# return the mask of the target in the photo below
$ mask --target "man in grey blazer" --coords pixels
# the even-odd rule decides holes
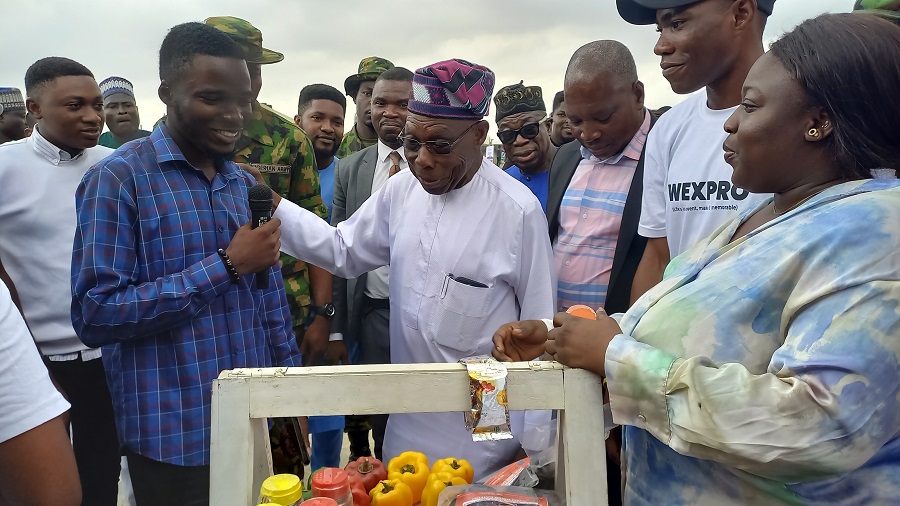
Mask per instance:
[[[373,125],[378,137],[378,143],[338,161],[335,176],[335,188],[331,224],[336,225],[348,218],[395,173],[408,168],[405,154],[399,137],[406,123],[407,106],[412,93],[413,72],[401,67],[396,67],[381,74],[375,83],[371,103]],[[335,314],[332,323],[332,332],[347,335],[356,340],[359,346],[359,364],[382,364],[391,363],[389,330],[390,310],[388,283],[389,267],[385,266],[354,279],[346,280],[335,276],[333,283]],[[350,440],[351,459],[371,455],[368,442],[368,430],[354,417],[348,420],[348,436]],[[376,458],[381,459],[381,450],[388,415],[377,415],[370,418],[375,445],[374,452]]]

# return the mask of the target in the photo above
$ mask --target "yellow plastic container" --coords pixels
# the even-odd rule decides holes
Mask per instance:
[[[281,506],[295,506],[301,504],[303,490],[302,483],[298,476],[291,474],[280,474],[269,477],[263,482],[260,493],[259,503],[264,504],[273,504]]]

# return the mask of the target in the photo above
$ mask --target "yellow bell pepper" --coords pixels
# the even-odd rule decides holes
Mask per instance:
[[[419,502],[427,481],[429,474],[429,463],[425,454],[417,452],[408,451],[401,454],[390,461],[388,465],[388,480],[398,480],[408,486],[411,490],[414,504]]]
[[[412,506],[417,502],[414,501],[412,492],[408,486],[398,480],[389,480],[380,481],[370,492],[371,506]]]
[[[463,479],[468,483],[471,484],[473,480],[474,472],[470,463],[465,460],[459,460],[453,457],[437,460],[431,470],[432,473],[437,473],[446,472]]]
[[[425,488],[422,495],[421,506],[437,506],[440,493],[447,487],[459,485],[467,485],[468,483],[465,479],[447,472],[440,472],[430,474]]]

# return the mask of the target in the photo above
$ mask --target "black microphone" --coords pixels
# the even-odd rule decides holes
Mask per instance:
[[[271,220],[273,202],[272,191],[266,184],[259,183],[249,189],[248,196],[249,206],[251,213],[251,228],[254,229],[266,223]],[[269,282],[268,269],[256,273],[256,289],[269,289]]]

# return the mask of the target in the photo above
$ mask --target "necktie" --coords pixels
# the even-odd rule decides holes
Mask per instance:
[[[392,151],[389,155],[390,161],[391,159],[392,164],[389,170],[389,177],[394,175],[401,170],[400,164],[401,160],[401,157],[397,151]]]

